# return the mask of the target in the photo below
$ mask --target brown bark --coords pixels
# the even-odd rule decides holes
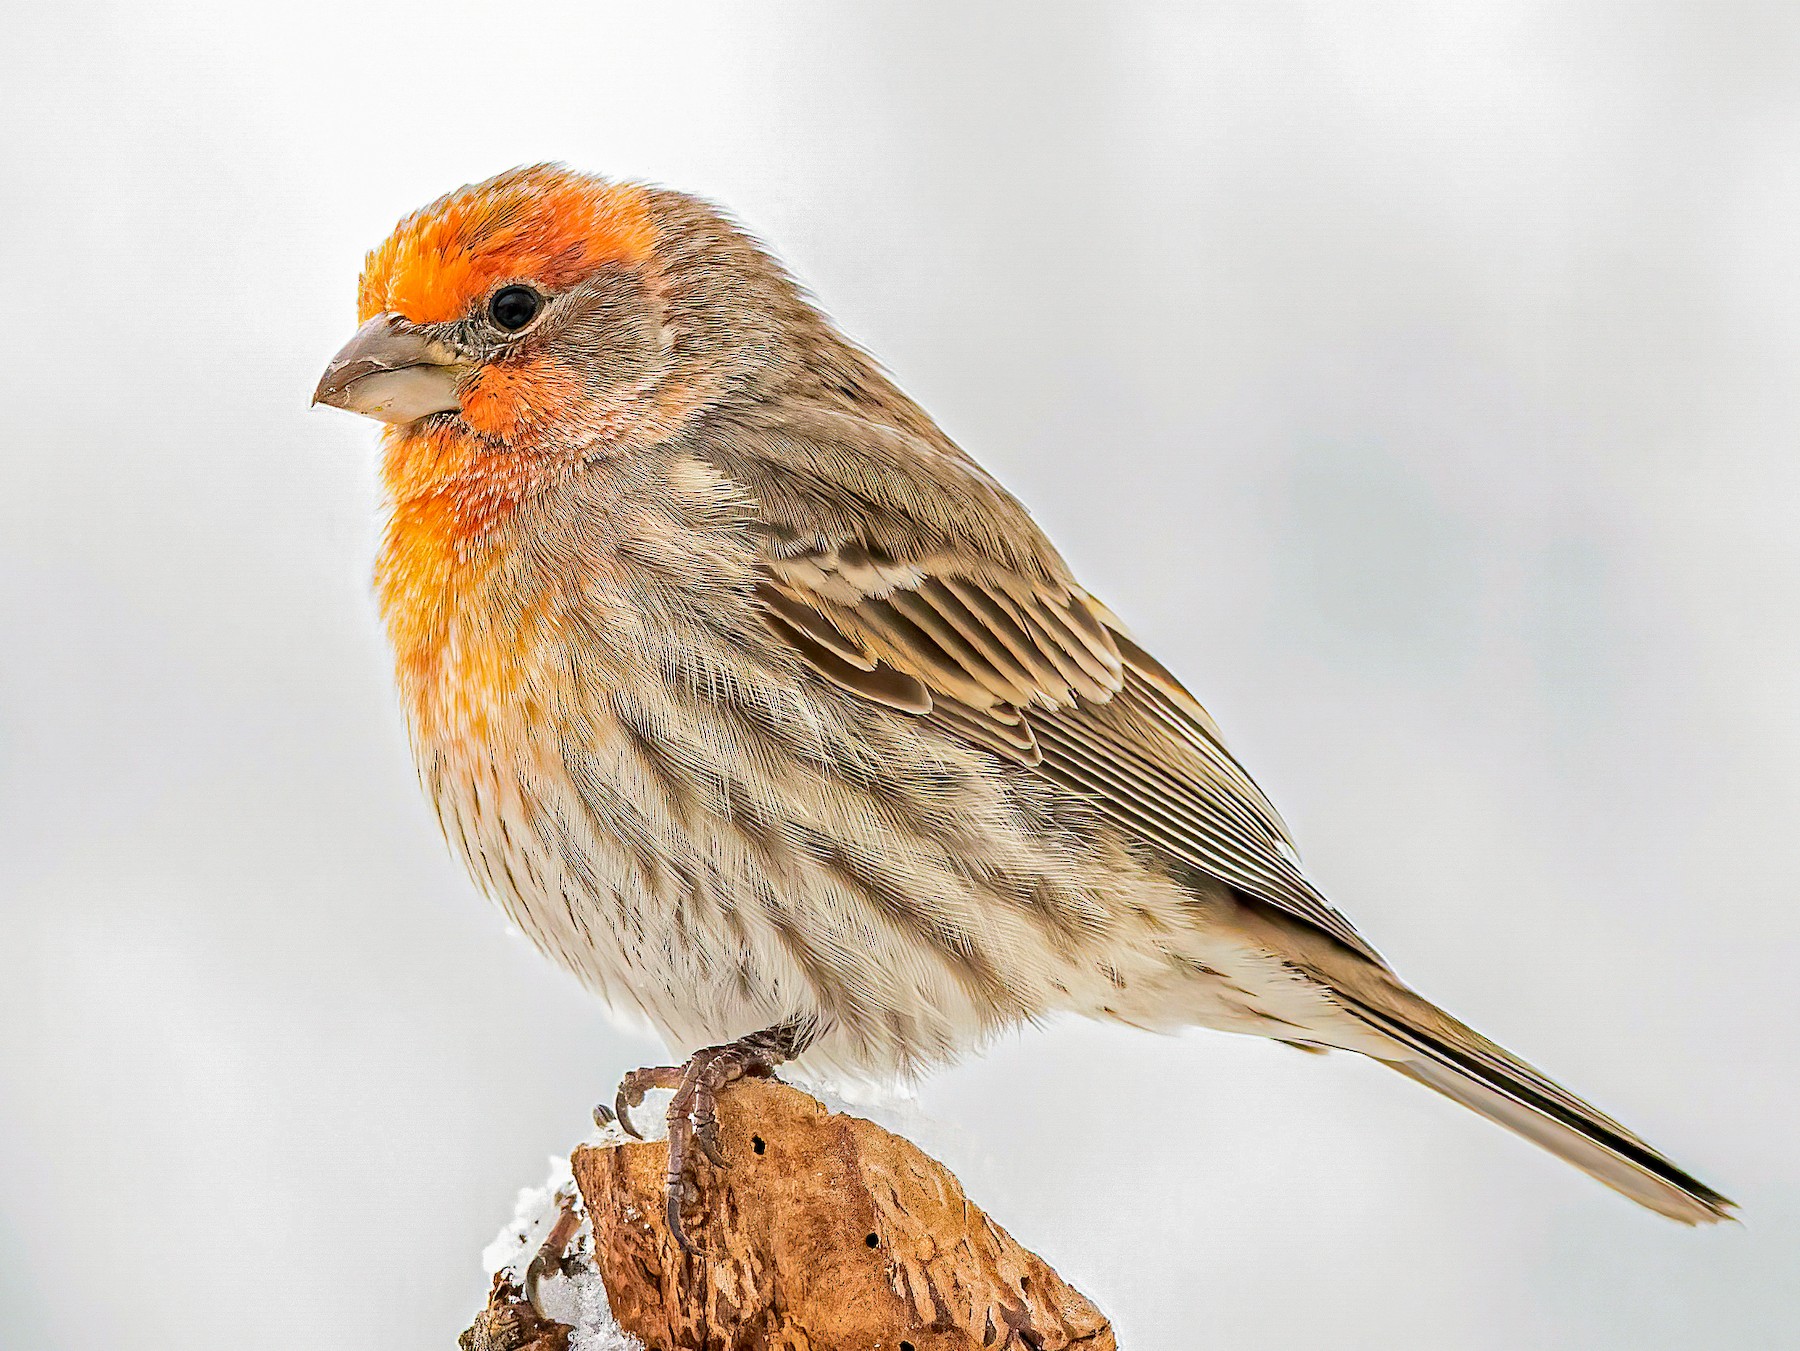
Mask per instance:
[[[743,1081],[720,1097],[720,1138],[728,1170],[698,1162],[683,1214],[684,1228],[705,1254],[690,1258],[677,1248],[664,1219],[665,1144],[637,1143],[579,1149],[571,1165],[593,1229],[593,1256],[618,1322],[652,1351],[942,1351],[969,1348],[1116,1351],[1107,1317],[968,1200],[953,1175],[911,1143],[863,1119],[831,1112],[811,1097],[779,1082]],[[484,1319],[510,1318],[499,1287]]]
[[[504,1273],[495,1276],[487,1305],[459,1338],[460,1351],[567,1351],[570,1329],[566,1325],[544,1318],[527,1302],[520,1287]]]

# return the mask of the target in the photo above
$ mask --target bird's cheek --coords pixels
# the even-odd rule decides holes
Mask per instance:
[[[481,369],[461,392],[462,418],[475,431],[514,443],[550,432],[571,413],[580,392],[580,383],[550,360],[495,364]]]

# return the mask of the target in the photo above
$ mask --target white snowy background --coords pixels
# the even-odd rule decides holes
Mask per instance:
[[[0,1345],[26,1351],[449,1347],[486,1290],[477,1255],[624,1068],[660,1058],[508,934],[452,863],[415,788],[367,587],[376,509],[370,425],[306,403],[323,363],[349,333],[361,255],[404,213],[450,187],[541,158],[663,181],[729,203],[957,436],[1029,502],[1085,578],[1206,700],[1294,826],[1319,881],[1423,989],[1594,1098],[1745,1205],[1746,1226],[1695,1234],[1665,1223],[1386,1072],[1245,1040],[1068,1026],[1021,1035],[922,1089],[938,1145],[982,1203],[1113,1313],[1128,1347],[1637,1350],[1789,1347],[1800,1310],[1800,993],[1800,8],[1780,0],[1016,4],[144,5],[67,1],[8,8],[0,62]]]

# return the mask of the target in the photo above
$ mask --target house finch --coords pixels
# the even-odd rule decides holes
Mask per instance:
[[[1066,1011],[1160,1030],[1195,1025],[1362,1053],[1520,1133],[1645,1206],[1687,1224],[1723,1219],[1732,1204],[1604,1115],[1412,991],[1305,877],[1284,825],[1195,699],[1081,586],[1027,512],[823,316],[761,246],[709,205],[678,193],[538,165],[456,191],[408,217],[366,260],[359,331],[328,367],[316,400],[382,419],[388,520],[375,578],[420,775],[448,839],[519,930],[615,1008],[649,1021],[686,1064],[633,1072],[619,1090],[623,1120],[651,1086],[670,1087],[670,1225],[679,1236],[682,1168],[695,1147],[718,1163],[714,1097],[729,1082],[797,1057],[818,1071],[869,1078],[909,1075],[977,1048],[1003,1028]]]

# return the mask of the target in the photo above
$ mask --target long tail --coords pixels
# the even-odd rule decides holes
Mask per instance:
[[[1376,1009],[1363,1000],[1343,995],[1345,1010],[1415,1054],[1411,1058],[1383,1060],[1392,1068],[1541,1146],[1633,1200],[1673,1220],[1690,1225],[1709,1224],[1732,1218],[1734,1203],[1693,1177],[1620,1125],[1516,1057],[1404,987],[1395,990],[1406,1008]]]

